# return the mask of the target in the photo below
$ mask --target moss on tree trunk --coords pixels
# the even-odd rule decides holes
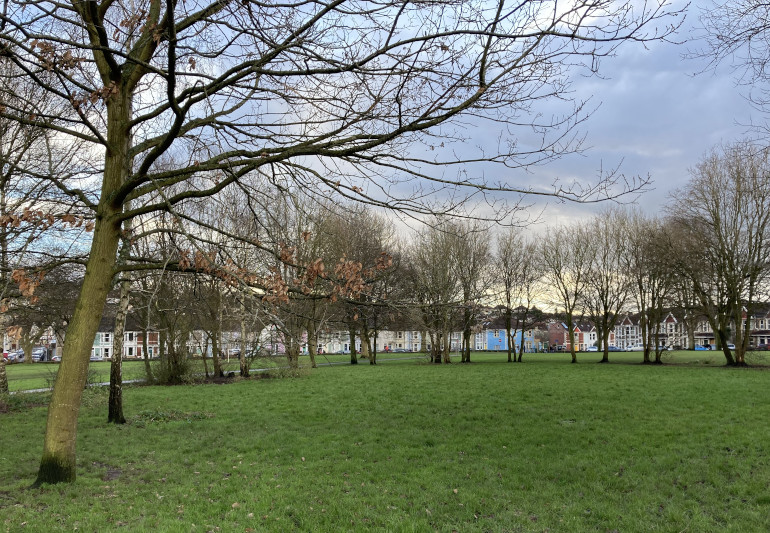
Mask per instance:
[[[113,275],[120,227],[114,218],[110,220],[97,219],[90,256],[77,304],[67,331],[67,337],[49,405],[43,453],[37,478],[35,484],[66,482],[73,482],[76,477],[76,452],[77,422],[83,390],[86,384],[91,351]]]

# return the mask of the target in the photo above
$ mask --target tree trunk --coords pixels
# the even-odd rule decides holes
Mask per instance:
[[[209,342],[208,337],[202,349],[202,353],[201,353],[205,376],[207,380],[210,376],[208,364],[208,352]]]
[[[115,320],[115,325],[113,341],[113,353],[111,362],[108,409],[108,423],[123,424],[126,422],[123,412],[122,395],[122,364],[125,326],[126,318],[128,313],[130,297],[130,282],[127,280],[123,280],[120,285],[120,298]]]
[[[9,391],[6,368],[6,362],[5,358],[0,355],[0,394],[8,394]]]
[[[98,211],[102,215],[97,217],[90,255],[77,304],[68,328],[66,340],[48,411],[43,453],[35,486],[44,483],[71,482],[76,479],[76,453],[77,421],[83,390],[86,384],[90,354],[112,280],[121,225],[115,219],[116,209],[107,206],[104,195]],[[110,165],[108,153],[107,168],[109,172]]]
[[[114,274],[114,269],[121,230],[121,222],[118,217],[122,210],[122,204],[115,204],[114,192],[125,182],[130,171],[129,163],[131,91],[127,90],[107,99],[107,140],[101,196],[96,211],[94,232],[85,274],[74,312],[67,331],[67,337],[49,405],[43,453],[35,485],[44,483],[73,482],[76,477],[76,454],[77,422],[83,390],[86,384],[91,350]]]
[[[315,359],[317,351],[318,338],[315,320],[311,317],[308,321],[308,352],[311,363],[311,368],[317,368],[316,359]]]
[[[445,331],[444,334],[443,357],[443,363],[447,364],[451,363],[450,352],[451,354],[451,334],[449,331]]]
[[[376,315],[375,318],[375,325],[373,341],[373,348],[369,354],[369,361],[370,365],[376,365],[377,351],[377,343],[378,331],[376,325]]]
[[[512,351],[512,347],[513,343],[511,334],[512,330],[511,309],[507,307],[505,315],[505,322],[507,345],[507,353],[508,357],[507,362],[514,362],[515,358],[512,359]]]
[[[142,332],[143,338],[142,347],[144,366],[146,375],[146,379],[148,383],[154,382],[154,377],[152,372],[152,368],[150,364],[149,352],[148,345],[148,328],[143,328]]]
[[[355,333],[356,332],[354,327],[350,326],[349,330],[350,350],[350,365],[354,365],[358,363],[356,352]]]
[[[286,353],[290,368],[299,368],[300,343],[292,339],[288,344],[286,348]]]
[[[249,368],[246,356],[247,343],[246,338],[246,309],[244,299],[245,296],[241,296],[240,309],[241,310],[240,317],[240,334],[239,353],[240,351],[239,359],[240,373],[241,377],[249,377]]]
[[[470,346],[471,324],[471,311],[467,307],[464,311],[464,321],[463,336],[461,348],[461,362],[466,363],[470,363]]]
[[[601,341],[603,352],[603,356],[599,363],[609,363],[609,356],[608,358],[609,351],[609,336],[610,332],[608,327],[605,327],[601,333]]]
[[[212,356],[214,368],[214,377],[224,377],[224,373],[222,367],[221,360],[219,356],[220,352],[219,332],[215,331],[211,337],[212,349]]]
[[[568,312],[567,316],[568,334],[568,338],[570,342],[571,360],[573,364],[577,363],[576,351],[575,342],[574,327],[572,315]]]
[[[317,345],[313,342],[308,342],[308,353],[311,363],[311,368],[317,368],[316,359],[315,360],[317,349]]]
[[[361,327],[361,331],[360,335],[362,343],[360,357],[361,359],[365,359],[369,357],[371,350],[369,329],[367,323],[366,325],[366,320],[364,320]]]
[[[33,362],[32,357],[32,351],[34,343],[31,339],[31,330],[28,334],[23,336],[20,340],[20,347],[24,353],[24,364],[30,364]]]

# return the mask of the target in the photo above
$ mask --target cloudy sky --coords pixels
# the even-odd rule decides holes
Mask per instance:
[[[672,192],[687,183],[690,168],[694,167],[708,149],[720,143],[730,142],[746,137],[749,120],[761,118],[745,99],[746,87],[738,87],[728,66],[701,74],[705,62],[685,58],[686,51],[697,47],[696,41],[683,44],[654,43],[645,48],[639,45],[627,45],[621,48],[617,56],[603,60],[600,72],[603,78],[577,78],[574,87],[577,91],[576,98],[589,98],[601,106],[582,127],[589,148],[584,154],[571,156],[534,170],[531,178],[541,183],[549,183],[555,178],[568,179],[573,176],[587,178],[596,176],[598,169],[620,166],[621,172],[628,176],[649,174],[654,182],[652,190],[640,196],[636,203],[649,212],[660,211]],[[601,205],[556,204],[551,202],[542,217],[546,223],[565,222],[601,210]],[[691,6],[684,26],[677,39],[692,39],[699,12]]]

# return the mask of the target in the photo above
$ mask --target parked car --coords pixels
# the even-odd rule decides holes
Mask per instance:
[[[596,346],[590,346],[586,348],[587,353],[588,352],[598,352],[598,347]]]
[[[609,352],[618,352],[622,350],[619,347],[615,346],[609,346],[608,349]]]
[[[698,351],[702,351],[711,350],[711,345],[696,345],[694,348],[694,350]]]
[[[50,361],[53,362],[60,362],[61,360],[61,356],[57,354],[53,354],[52,356],[51,354]]]
[[[43,362],[49,359],[48,352],[47,348],[43,347],[35,347],[32,351],[31,357],[34,362]]]
[[[97,362],[102,361],[104,360],[103,356],[95,354],[92,354],[90,357],[90,361],[94,362],[95,361]]]
[[[769,349],[770,349],[768,344],[764,343],[759,343],[755,348],[755,350],[760,351],[766,351]]]
[[[644,347],[643,344],[635,344],[637,345],[630,346],[626,348],[629,351],[644,351]]]
[[[733,343],[729,343],[728,345],[727,343],[727,348],[731,350],[735,350],[735,345]]]

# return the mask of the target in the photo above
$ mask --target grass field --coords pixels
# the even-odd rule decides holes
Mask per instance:
[[[40,456],[45,419],[44,394],[24,394],[11,397],[12,411],[0,416],[0,531],[433,531],[768,531],[770,527],[770,373],[767,369],[729,369],[706,362],[702,351],[677,365],[593,364],[598,354],[586,354],[573,366],[563,354],[530,356],[525,364],[504,364],[501,354],[475,355],[476,364],[430,365],[415,360],[381,361],[381,365],[331,366],[306,371],[292,379],[256,379],[224,385],[125,388],[125,408],[128,425],[106,426],[106,392],[89,390],[81,414],[78,442],[79,477],[75,484],[31,489]],[[640,354],[618,354],[616,362],[637,362]]]
[[[59,363],[34,363],[32,364],[11,364],[6,366],[9,380],[9,390],[13,392],[49,388],[53,385]],[[671,365],[698,365],[715,366],[724,365],[725,360],[721,352],[711,351],[675,351],[664,354],[665,363]],[[140,360],[125,360],[123,364],[123,377],[124,381],[141,380],[145,378],[144,362]],[[91,362],[89,369],[89,381],[93,383],[105,383],[109,381],[110,363],[106,362]],[[563,353],[549,353],[545,354],[525,354],[526,362],[570,362],[570,355]],[[385,363],[403,359],[411,361],[426,361],[426,355],[419,353],[392,353],[378,355],[378,360]],[[611,352],[610,362],[631,364],[640,363],[642,356],[641,352]],[[321,366],[344,364],[350,361],[350,356],[339,354],[317,355],[316,362]],[[501,352],[473,353],[473,361],[500,362],[507,360],[507,354]],[[770,352],[757,352],[746,355],[748,362],[755,366],[770,366]],[[272,368],[284,364],[283,357],[256,360],[252,366],[257,372],[265,367]],[[579,362],[586,363],[598,362],[603,354],[586,352],[578,354]],[[239,372],[239,363],[235,358],[221,361],[225,372]],[[205,374],[202,360],[193,360],[193,372],[199,375]],[[310,365],[309,357],[302,355],[299,362],[303,365]],[[209,371],[213,372],[213,364],[209,359],[208,363]],[[367,360],[361,359],[359,364],[368,364]],[[459,359],[459,355],[453,355],[453,359]]]

